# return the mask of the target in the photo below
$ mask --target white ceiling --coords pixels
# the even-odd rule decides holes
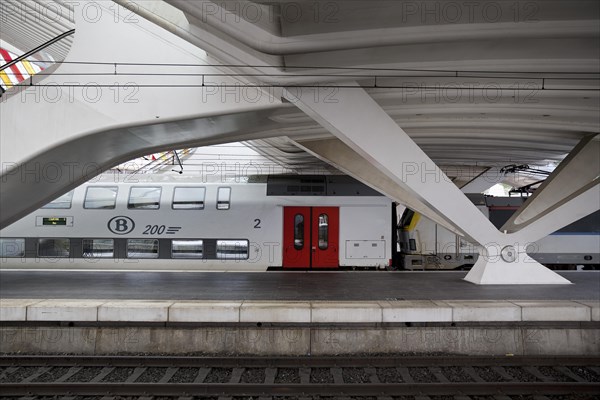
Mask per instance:
[[[152,14],[158,15],[168,7],[179,13],[177,34],[193,41],[221,63],[240,66],[229,70],[241,74],[262,74],[244,77],[248,81],[277,87],[295,85],[319,86],[321,95],[335,95],[335,85],[356,80],[435,162],[447,171],[469,170],[474,177],[487,166],[513,164],[545,165],[559,161],[586,135],[600,132],[600,1],[590,0],[442,2],[438,1],[403,2],[395,0],[376,0],[328,1],[166,0],[152,2]],[[74,27],[70,3],[62,0],[4,0],[0,31],[2,39],[26,51]],[[314,168],[318,161],[297,148],[287,139],[328,138],[331,134],[292,105],[287,104],[273,116],[283,125],[280,139],[267,139],[254,143],[255,147],[279,162],[301,170],[303,165]],[[51,2],[65,17],[34,20],[26,17],[29,7],[47,7]],[[63,41],[52,49],[57,60],[63,57],[71,43]],[[129,0],[114,0],[127,6]]]
[[[512,1],[450,2],[428,1],[413,2],[361,0],[324,2],[304,1],[287,2],[205,1],[165,0],[184,12],[196,33],[205,31],[208,52],[225,63],[254,65],[250,68],[237,68],[240,73],[266,73],[260,81],[278,85],[320,85],[323,96],[327,94],[327,86],[355,79],[439,166],[483,166],[522,163],[541,165],[559,161],[587,134],[599,132],[600,1]],[[283,134],[292,138],[304,135],[328,137],[329,133],[295,107],[282,109],[277,119],[294,127]],[[288,154],[290,161],[298,161],[303,156],[291,151],[287,141],[268,139],[259,145],[272,144],[272,154]]]

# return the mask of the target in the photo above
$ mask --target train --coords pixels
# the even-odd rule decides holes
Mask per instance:
[[[336,175],[281,175],[253,176],[242,182],[201,182],[194,176],[151,174],[140,176],[105,174],[63,195],[0,231],[0,269],[51,269],[233,271],[371,269],[406,270],[449,270],[470,268],[478,258],[476,246],[415,212],[398,205],[378,192],[348,176]],[[530,256],[547,266],[598,268],[600,257],[600,216],[598,212],[533,244]],[[469,195],[477,207],[498,227],[526,200],[522,198]]]
[[[400,268],[408,270],[469,270],[478,259],[479,254],[475,245],[469,242],[463,237],[437,224],[433,221],[409,209],[405,209],[398,224],[398,233],[400,252]],[[595,212],[527,246],[528,256],[549,268],[558,270],[573,269],[600,269],[600,211]],[[527,196],[518,196],[498,197],[481,194],[468,194],[467,196],[484,215],[499,229],[528,198]]]
[[[347,176],[274,176],[252,177],[245,182],[217,183],[199,183],[197,177],[192,176],[149,174],[145,176],[131,177],[108,174],[78,187],[0,231],[0,268],[67,269],[113,269],[232,271],[263,271],[269,269],[336,269],[350,267],[383,269],[390,265],[395,249],[391,222],[393,202],[365,185]]]

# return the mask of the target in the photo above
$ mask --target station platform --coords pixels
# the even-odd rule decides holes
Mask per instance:
[[[573,285],[505,285],[477,286],[462,280],[466,272],[276,272],[254,273],[38,271],[1,271],[0,276],[0,352],[41,352],[72,351],[79,353],[126,353],[130,352],[272,354],[286,355],[421,352],[454,352],[462,354],[600,354],[600,271],[561,272]]]
[[[347,271],[292,272],[288,271],[252,272],[210,272],[98,271],[56,270],[0,270],[0,298],[95,299],[166,300],[252,300],[297,301],[436,300],[598,300],[600,295],[600,271],[563,271],[558,273],[570,281],[572,285],[475,285],[463,280],[467,272],[430,271],[425,272]]]

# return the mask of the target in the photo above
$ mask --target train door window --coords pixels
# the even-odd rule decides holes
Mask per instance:
[[[70,253],[70,240],[67,238],[39,238],[38,241],[38,256],[43,257],[64,258],[69,257]]]
[[[205,187],[176,187],[174,190],[173,200],[172,205],[172,209],[181,210],[200,210],[204,209],[205,191]]]
[[[203,240],[172,240],[172,258],[179,258],[194,259],[203,258]]]
[[[236,260],[248,259],[249,255],[249,244],[248,240],[217,240],[216,253],[217,251],[217,259],[238,259]]]
[[[304,216],[301,214],[296,214],[294,218],[294,248],[297,250],[302,250],[304,247]]]
[[[328,247],[329,238],[328,240],[329,233],[328,214],[320,214],[318,218],[318,248],[325,251]]]
[[[84,202],[84,209],[115,209],[116,200],[118,189],[117,187],[105,187],[93,186],[87,188],[85,197]]]
[[[5,258],[17,258],[25,256],[25,239],[21,238],[0,238],[0,257]]]
[[[114,239],[82,239],[83,255],[84,258],[113,258],[114,254]]]
[[[217,209],[220,210],[228,210],[230,207],[231,188],[225,187],[219,187],[218,189],[217,202]]]
[[[69,192],[64,194],[42,207],[44,209],[70,209],[72,204],[73,193],[75,192],[71,191]]]
[[[128,239],[127,244],[127,258],[142,258],[147,259],[158,258],[158,254],[159,244],[157,239]]]
[[[161,191],[161,187],[131,187],[128,203],[128,209],[139,209],[144,210],[155,209],[159,209],[160,203]]]

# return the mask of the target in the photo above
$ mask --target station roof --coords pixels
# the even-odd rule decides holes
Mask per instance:
[[[598,112],[600,108],[600,3],[593,0],[559,0],[548,2],[517,1],[513,2],[463,2],[368,0],[318,2],[304,1],[204,1],[166,0],[139,4],[137,11],[144,17],[144,10],[178,23],[185,20],[190,37],[216,60],[231,67],[231,71],[274,86],[306,86],[314,88],[324,101],[335,100],[335,87],[349,81],[357,82],[444,171],[466,181],[490,166],[512,164],[546,165],[558,162],[586,135],[600,131]],[[60,0],[4,0],[3,5],[2,40],[21,50],[26,51],[74,27],[70,2]],[[331,134],[299,109],[288,104],[277,113],[277,119],[294,127],[279,138],[254,141],[249,144],[268,157],[292,168],[320,165],[317,160],[294,145],[294,140],[330,139]],[[50,56],[59,61],[68,52],[69,41],[62,42],[48,50]],[[34,19],[29,17],[31,7],[44,10],[48,18]],[[114,0],[127,7],[128,0]],[[364,132],[375,137],[377,132]],[[262,74],[254,79],[250,74]],[[348,118],[358,117],[350,112]]]
[[[440,2],[436,1],[402,2],[388,0],[316,2],[266,2],[260,1],[192,2],[181,0],[165,0],[181,11],[193,27],[207,36],[205,49],[226,64],[255,66],[237,69],[242,73],[264,73],[264,81],[280,84],[317,86],[323,101],[335,100],[335,86],[350,80],[358,82],[372,97],[444,171],[460,171],[455,175],[478,174],[478,168],[510,164],[548,165],[558,162],[586,135],[600,131],[599,109],[600,67],[600,3],[594,1],[508,2]],[[288,161],[290,165],[315,162],[313,158],[295,148],[287,139],[263,139],[255,146],[264,154]],[[306,139],[329,138],[331,134],[296,107],[284,109],[276,118],[294,125],[294,130]],[[364,132],[376,138],[377,132]],[[349,118],[357,117],[349,110]]]

